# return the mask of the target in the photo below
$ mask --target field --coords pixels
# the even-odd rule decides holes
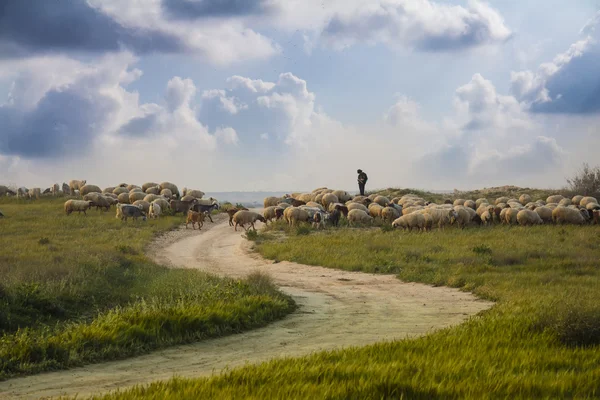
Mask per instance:
[[[265,276],[255,275],[245,280],[223,279],[193,270],[171,269],[155,264],[144,255],[144,249],[155,236],[182,223],[183,217],[165,217],[158,220],[121,222],[115,218],[114,212],[88,211],[88,216],[73,214],[66,217],[62,206],[65,199],[46,198],[30,201],[5,198],[0,200],[0,208],[6,216],[0,220],[0,378],[66,368],[141,354],[157,348],[224,335],[262,326],[291,312],[295,307],[291,299],[277,291]]]
[[[261,365],[245,367],[211,379],[177,379],[102,397],[106,399],[255,398],[321,398],[344,399],[415,398],[598,398],[600,392],[600,226],[582,226],[495,227],[436,230],[426,233],[406,233],[385,228],[356,229],[344,228],[315,232],[305,227],[291,230],[278,223],[268,230],[249,237],[257,242],[257,251],[265,257],[277,261],[286,260],[313,265],[367,272],[395,274],[402,280],[457,287],[498,303],[491,309],[459,326],[443,330],[419,339],[398,341],[339,351],[320,353],[302,358],[275,360]]]

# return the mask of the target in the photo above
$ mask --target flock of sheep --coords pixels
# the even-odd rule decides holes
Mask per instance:
[[[352,196],[345,191],[320,188],[308,193],[294,193],[281,198],[269,197],[264,199],[264,211],[263,216],[266,222],[283,218],[291,227],[300,222],[308,222],[318,228],[327,223],[336,227],[341,216],[346,217],[350,226],[358,224],[371,224],[377,218],[391,223],[394,228],[427,231],[434,227],[443,228],[454,224],[462,228],[472,225],[518,224],[523,226],[554,223],[559,224],[584,224],[589,223],[600,224],[600,206],[596,198],[583,196],[576,196],[571,199],[558,195],[553,195],[544,200],[532,201],[531,195],[523,194],[518,198],[501,197],[491,201],[485,198],[474,200],[457,199],[453,201],[448,200],[443,204],[431,203],[416,195],[410,194],[390,199],[382,195],[372,194],[368,196]]]

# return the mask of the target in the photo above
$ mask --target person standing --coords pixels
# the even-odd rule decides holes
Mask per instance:
[[[358,176],[358,183],[361,197],[362,196],[364,196],[365,187],[366,183],[368,180],[367,174],[360,169],[357,170]]]

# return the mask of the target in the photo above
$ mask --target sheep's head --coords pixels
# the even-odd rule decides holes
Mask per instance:
[[[266,219],[263,217],[265,216],[259,215],[257,216],[257,220],[261,222],[266,223]]]

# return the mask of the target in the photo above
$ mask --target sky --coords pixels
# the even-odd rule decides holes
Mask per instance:
[[[437,0],[101,0],[43,1],[4,0],[0,13],[0,183],[37,188],[80,178],[102,187],[119,184],[168,181],[209,192],[236,191],[304,191],[323,186],[356,191],[356,170],[362,168],[370,177],[366,188],[408,187],[433,190],[472,189],[502,185],[559,188],[586,162],[597,166],[600,139],[600,0],[569,2],[554,0],[451,1]]]

